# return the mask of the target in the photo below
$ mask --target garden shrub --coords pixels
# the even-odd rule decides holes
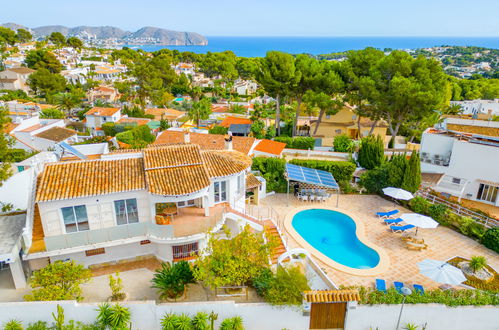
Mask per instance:
[[[281,136],[279,137],[275,137],[274,140],[279,142],[286,143],[286,148],[307,150],[309,149],[313,150],[314,148],[315,143],[315,139],[311,137],[285,137]]]
[[[447,207],[445,205],[439,204],[433,204],[428,207],[428,215],[436,221],[444,225],[449,224],[449,222],[446,216]]]
[[[150,128],[146,125],[141,125],[132,128],[120,133],[116,134],[116,139],[121,142],[128,144],[132,146],[132,148],[142,148],[155,141],[155,136],[151,133]]]
[[[334,137],[333,145],[335,153],[336,152],[353,152],[354,147],[354,143],[352,139],[346,135],[341,135]]]
[[[358,155],[358,161],[361,166],[368,170],[373,169],[381,165],[385,159],[384,152],[384,145],[382,140],[379,135],[375,137],[371,135],[366,137],[361,140],[360,147]]]
[[[482,269],[487,266],[487,261],[485,257],[483,256],[473,256],[470,261],[469,264],[470,268],[475,272],[476,272]]]
[[[409,205],[410,209],[413,211],[417,213],[424,214],[428,214],[428,209],[432,204],[424,198],[420,196],[417,196],[410,200]]]
[[[228,133],[229,128],[220,126],[214,126],[213,128],[209,129],[209,133],[211,134],[224,135]]]
[[[194,277],[189,263],[185,261],[181,261],[172,265],[169,263],[162,263],[162,268],[157,270],[152,280],[152,287],[160,290],[160,299],[169,298],[176,298],[182,295],[186,284],[194,282]]]
[[[347,161],[331,161],[307,159],[292,159],[289,163],[296,165],[315,169],[324,171],[329,172],[333,175],[336,181],[352,181],[352,176],[356,168],[355,164]]]
[[[382,193],[383,188],[387,187],[386,183],[388,179],[388,172],[386,164],[376,168],[368,171],[362,174],[360,178],[359,184],[365,188],[369,193]]]
[[[287,190],[287,183],[284,177],[285,167],[285,160],[276,158],[254,157],[253,159],[252,170],[260,172],[265,179],[267,183],[267,191],[274,191],[277,193],[285,193]]]
[[[303,299],[302,294],[303,291],[310,290],[307,279],[299,267],[297,266],[288,268],[280,267],[278,268],[276,274],[271,277],[267,274],[260,274],[259,282],[258,283],[259,287],[258,291],[262,292],[264,297],[267,302],[273,305],[300,305]]]
[[[484,234],[481,240],[482,244],[484,245],[488,248],[494,250],[494,251],[499,253],[499,227],[494,227],[496,228],[489,228]]]

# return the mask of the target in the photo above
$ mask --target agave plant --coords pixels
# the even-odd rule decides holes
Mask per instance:
[[[23,327],[21,321],[13,319],[5,323],[3,329],[8,330],[23,330]]]
[[[199,312],[193,317],[192,322],[192,328],[195,330],[207,330],[210,328],[208,324],[208,321],[209,317],[207,313],[201,312]]]
[[[131,318],[131,314],[128,308],[125,307],[118,304],[115,304],[110,308],[111,312],[109,316],[109,324],[111,328],[116,329],[120,329],[127,328]]]
[[[482,269],[487,265],[487,261],[485,257],[481,256],[473,256],[470,261],[469,265],[474,272],[476,272]]]
[[[182,261],[173,265],[173,266],[169,263],[162,263],[162,268],[156,271],[152,280],[152,287],[160,290],[160,299],[171,298],[177,298],[183,293],[185,284],[193,282],[194,278],[189,263]]]
[[[172,313],[166,313],[162,318],[160,323],[161,325],[161,329],[164,330],[175,330],[176,328],[177,320],[178,316]]]
[[[176,321],[175,328],[177,330],[192,330],[191,319],[188,314],[182,314],[178,316]]]
[[[237,316],[236,317],[225,319],[222,322],[220,328],[220,330],[244,330],[243,321],[241,317]]]

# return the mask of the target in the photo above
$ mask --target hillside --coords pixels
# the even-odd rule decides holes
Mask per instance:
[[[125,31],[119,28],[111,26],[86,26],[68,27],[60,25],[43,26],[30,29],[14,23],[6,23],[1,25],[14,30],[20,28],[24,28],[33,31],[36,38],[44,38],[54,32],[59,32],[66,36],[75,36],[87,41],[106,41],[111,39],[115,42],[123,44],[138,44],[145,45],[149,44],[170,45],[207,45],[207,39],[203,36],[197,33],[191,32],[174,31],[155,27],[144,27],[134,32]]]

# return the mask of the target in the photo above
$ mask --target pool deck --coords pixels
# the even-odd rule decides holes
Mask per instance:
[[[300,210],[307,208],[324,208],[336,210],[347,214],[364,227],[365,236],[360,239],[366,243],[370,243],[385,251],[389,259],[389,266],[385,271],[377,275],[355,275],[331,266],[331,261],[325,262],[310,250],[314,258],[325,271],[332,281],[339,285],[349,286],[360,285],[370,287],[374,286],[374,278],[386,279],[388,287],[392,287],[394,281],[400,281],[409,286],[413,284],[422,284],[426,289],[437,288],[440,284],[429,279],[419,273],[417,263],[425,259],[446,260],[455,256],[467,258],[477,255],[486,257],[488,264],[497,270],[499,266],[499,254],[487,248],[475,241],[451,229],[441,226],[434,229],[419,229],[418,236],[423,238],[428,245],[428,249],[421,251],[408,250],[401,238],[401,234],[392,233],[387,226],[380,222],[374,212],[387,211],[397,208],[403,214],[412,212],[380,197],[375,195],[340,195],[339,205],[336,209],[336,195],[325,203],[312,202],[301,202],[292,195],[289,196],[289,207],[287,203],[287,198],[285,194],[276,194],[267,197],[261,201],[262,205],[272,207],[280,216],[279,222],[290,248],[307,247],[303,245],[296,239],[296,232],[288,231],[289,226],[281,225],[290,217]]]

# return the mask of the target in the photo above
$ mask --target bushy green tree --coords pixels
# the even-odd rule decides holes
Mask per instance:
[[[64,77],[59,74],[52,73],[47,69],[42,68],[31,74],[28,79],[28,84],[32,90],[36,93],[46,97],[49,97],[57,93],[62,92],[66,89],[66,81]]]
[[[17,32],[16,37],[17,41],[21,43],[25,43],[31,41],[32,39],[32,34],[28,31],[24,29],[18,29]]]
[[[7,45],[14,45],[17,39],[16,37],[16,33],[12,30],[8,28],[0,26],[0,49],[6,46]]]
[[[62,111],[58,109],[54,108],[47,108],[49,109],[45,109],[40,112],[40,117],[42,118],[57,119],[61,119],[65,118],[65,113]]]
[[[76,49],[80,49],[83,47],[83,43],[79,38],[75,37],[69,37],[68,39],[67,37],[66,43],[67,45]]]
[[[404,173],[404,177],[402,183],[401,188],[414,193],[418,190],[421,183],[421,172],[419,152],[413,151],[409,160],[408,166],[406,168]]]
[[[358,155],[358,161],[361,166],[368,170],[373,169],[381,165],[385,159],[384,152],[384,145],[382,140],[380,136],[367,136],[361,140],[360,148]]]
[[[26,57],[25,62],[29,68],[37,70],[42,69],[46,69],[53,73],[59,73],[62,69],[62,65],[59,61],[54,54],[45,49],[39,49],[35,50],[29,51]]]
[[[155,136],[151,132],[150,128],[146,125],[140,125],[116,134],[116,139],[121,142],[128,144],[133,148],[143,148],[155,141]]]
[[[25,295],[24,299],[29,301],[48,300],[80,300],[84,297],[81,296],[82,291],[80,285],[89,281],[91,277],[91,271],[81,265],[77,264],[73,261],[56,261],[34,272],[31,278],[30,285],[33,289],[32,293]]]
[[[334,151],[337,152],[352,152],[354,148],[354,143],[352,139],[346,135],[342,134],[344,135],[335,136],[334,139],[333,143]]]
[[[499,253],[499,227],[494,227],[496,228],[491,228],[487,229],[481,240],[482,244],[483,244],[488,248],[493,250],[498,253]]]
[[[65,45],[66,41],[66,39],[64,35],[62,33],[58,32],[53,32],[48,36],[48,40],[58,47]]]
[[[283,267],[278,267],[275,275],[269,276],[268,272],[264,273],[256,279],[256,283],[259,288],[259,292],[265,299],[268,303],[275,305],[301,305],[303,300],[302,292],[310,290],[307,278],[299,266],[285,268]]]
[[[215,126],[209,130],[209,133],[212,134],[224,135],[227,134],[228,130],[228,128],[227,127],[219,126]]]

